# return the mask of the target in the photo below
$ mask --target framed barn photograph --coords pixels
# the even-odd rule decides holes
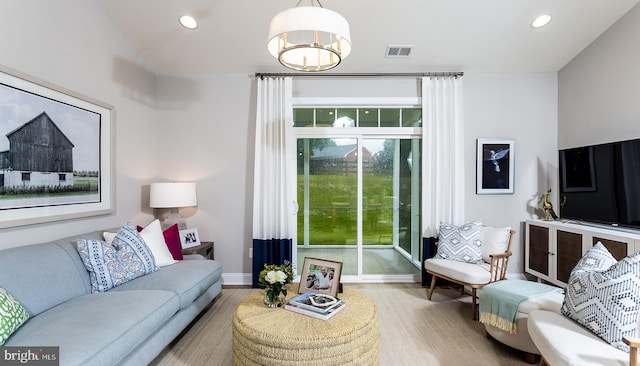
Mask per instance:
[[[514,194],[514,141],[510,140],[486,139],[477,139],[477,194]]]
[[[304,293],[309,291],[313,291],[317,293],[326,293],[336,298],[339,290],[340,279],[342,267],[342,262],[331,261],[317,258],[305,257],[299,286],[298,293]]]
[[[0,159],[0,228],[113,213],[114,206],[112,190],[113,180],[111,140],[114,128],[114,112],[113,107],[65,89],[5,67],[0,67]]]

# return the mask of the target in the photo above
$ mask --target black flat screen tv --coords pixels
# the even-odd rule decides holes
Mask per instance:
[[[628,227],[640,229],[640,139],[635,139],[559,150],[559,198],[560,204],[559,213],[560,219],[583,221],[589,223]]]

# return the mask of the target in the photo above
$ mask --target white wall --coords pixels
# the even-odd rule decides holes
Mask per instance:
[[[524,250],[524,235],[521,222],[530,218],[538,218],[541,214],[539,200],[541,195],[550,187],[557,188],[557,148],[556,144],[557,108],[557,78],[555,73],[465,73],[463,81],[464,85],[464,109],[466,184],[466,220],[480,219],[484,224],[494,226],[511,226],[516,232],[512,246],[513,255],[509,265],[509,272],[523,272]],[[514,140],[515,162],[514,194],[504,195],[475,195],[476,180],[475,170],[476,154],[476,142],[477,138],[494,138]]]
[[[616,23],[611,27],[563,68],[559,71],[559,107],[558,144],[560,148],[566,148],[598,143],[640,138],[640,41],[640,5],[636,5]]]
[[[59,0],[54,2],[42,1],[0,1],[0,64],[7,66],[115,106],[116,114],[116,211],[114,215],[66,221],[0,230],[0,248],[27,244],[97,229],[117,227],[127,220],[143,225],[152,219],[154,212],[148,208],[148,184],[155,181],[193,180],[198,183],[198,208],[182,209],[189,226],[198,228],[202,240],[216,241],[215,255],[224,265],[225,278],[239,279],[252,271],[248,251],[252,243],[251,233],[255,98],[255,83],[249,74],[222,74],[156,75],[146,69],[138,54],[94,2],[81,0]],[[522,272],[522,244],[519,223],[533,215],[533,209],[527,205],[555,182],[556,144],[556,74],[468,74],[464,75],[465,151],[467,170],[467,219],[480,219],[491,225],[510,225],[518,229],[510,272]],[[475,138],[495,137],[515,140],[516,162],[515,195],[475,195]],[[356,79],[346,81],[340,90],[325,85],[317,90],[330,90],[332,96],[356,93],[369,96],[412,96],[420,94],[417,82],[385,80],[378,88]]]
[[[158,80],[158,101],[167,100],[172,106],[164,107],[160,101],[156,128],[159,133],[158,142],[162,147],[158,153],[158,176],[160,180],[197,181],[198,207],[192,210],[182,210],[189,227],[197,227],[201,240],[215,240],[215,258],[224,265],[225,283],[242,273],[251,273],[251,262],[249,258],[249,249],[252,245],[253,164],[255,105],[255,81],[246,74],[190,74],[182,75],[160,76]],[[180,97],[183,103],[172,103],[174,96]]]
[[[115,27],[99,6],[94,1],[74,0],[59,0],[55,1],[0,1],[0,64],[108,104],[115,106],[116,120],[115,156],[116,196],[116,213],[112,215],[34,225],[0,230],[0,249],[15,246],[28,244],[94,230],[119,226],[127,220],[148,221],[150,216],[142,212],[141,195],[141,185],[155,175],[156,169],[152,162],[155,156],[156,138],[145,138],[151,129],[155,112],[151,102],[154,92],[154,76],[140,66],[137,52]]]

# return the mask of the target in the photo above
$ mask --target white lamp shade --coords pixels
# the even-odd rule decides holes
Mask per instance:
[[[335,67],[351,53],[351,42],[349,25],[346,19],[337,12],[320,7],[303,6],[288,9],[279,13],[272,19],[270,24],[267,48],[270,54],[276,58],[285,66],[292,69],[303,71],[322,71]]]
[[[196,184],[192,182],[171,182],[169,183],[152,183],[150,186],[150,207],[155,208],[171,208],[195,206],[197,205],[196,189]]]

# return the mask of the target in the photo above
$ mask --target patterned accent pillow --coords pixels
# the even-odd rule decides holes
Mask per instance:
[[[622,340],[624,336],[638,337],[638,318],[640,314],[640,252],[625,258],[618,262],[613,259],[613,265],[606,268],[613,257],[609,258],[606,254],[610,255],[604,246],[600,244],[595,246],[586,253],[573,270],[568,281],[565,298],[561,310],[562,314],[576,321],[613,346],[629,353],[629,348]]]
[[[608,250],[599,240],[593,247],[589,249],[587,253],[581,258],[573,269],[570,275],[582,271],[604,271],[608,269],[612,266],[617,263],[617,260],[612,256]]]
[[[129,246],[142,262],[143,266],[144,274],[148,274],[157,271],[156,261],[153,253],[133,224],[128,221],[118,232],[111,245],[119,250],[124,246]]]
[[[93,292],[103,292],[136,278],[156,271],[157,269],[153,255],[136,229],[131,223],[126,223],[118,232],[110,245],[103,241],[97,240],[78,239],[77,244],[80,256],[89,273]]]
[[[458,227],[447,223],[441,222],[439,232],[439,242],[435,258],[445,259],[471,263],[483,263],[482,255],[481,226],[481,222],[470,222]]]
[[[0,347],[4,344],[11,334],[13,334],[29,317],[29,315],[22,305],[9,293],[4,289],[0,287]]]

